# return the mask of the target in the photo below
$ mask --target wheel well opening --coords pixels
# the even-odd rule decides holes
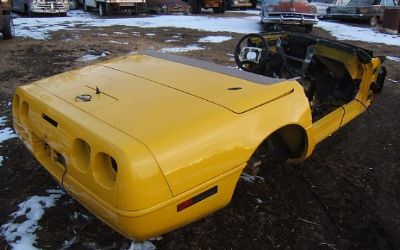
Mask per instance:
[[[299,158],[303,156],[305,152],[307,145],[307,138],[305,130],[301,126],[297,125],[288,125],[283,127],[276,131],[271,135],[273,139],[274,144],[272,146],[276,147],[280,150],[273,151],[276,153],[285,151],[287,159]]]
[[[268,136],[258,147],[250,159],[248,164],[249,168],[257,168],[265,162],[263,161],[281,162],[285,162],[289,159],[295,159],[304,157],[307,149],[307,136],[305,130],[301,126],[297,125],[287,125],[277,130]]]

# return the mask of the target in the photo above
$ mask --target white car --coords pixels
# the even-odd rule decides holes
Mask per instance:
[[[45,0],[13,0],[13,10],[19,12],[21,12],[27,15],[32,16],[36,14],[56,14],[62,16],[66,16],[69,9],[69,0],[53,0],[49,1]]]

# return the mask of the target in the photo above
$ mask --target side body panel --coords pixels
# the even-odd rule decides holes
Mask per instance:
[[[371,62],[364,64],[360,63],[356,55],[335,49],[320,45],[317,45],[317,54],[323,55],[327,58],[330,58],[340,62],[345,62],[344,64],[353,80],[359,80],[360,82],[357,94],[354,99],[331,112],[321,119],[313,123],[312,133],[310,135],[313,141],[317,144],[352,120],[366,110],[368,106],[372,103],[374,95],[371,90],[371,84],[376,82],[378,75],[378,69],[382,66],[379,58],[371,58]]]

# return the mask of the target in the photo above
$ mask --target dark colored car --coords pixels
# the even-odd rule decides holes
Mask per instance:
[[[1,0],[0,3],[0,30],[2,33],[4,39],[10,39],[14,37],[15,33],[15,31],[13,21],[11,14],[12,4],[11,5],[11,0]]]
[[[317,9],[318,17],[319,18],[324,18],[324,17],[326,14],[326,9],[331,6],[334,6],[337,2],[337,0],[308,0],[312,6],[313,6]]]
[[[307,30],[311,31],[314,24],[318,23],[317,14],[317,9],[313,6],[309,4],[306,0],[264,0],[262,5],[260,14],[261,16],[261,22],[264,26],[264,30],[269,30],[278,26],[285,25],[299,25],[304,26]]]
[[[396,0],[352,0],[345,6],[332,6],[327,8],[327,12],[326,17],[330,18],[339,19],[352,19],[365,20],[369,22],[371,26],[375,26],[382,21],[383,17],[384,10],[387,8],[392,8],[397,6]]]
[[[190,7],[187,3],[180,0],[148,0],[146,1],[147,7],[149,12],[157,13],[158,14],[163,13],[167,14],[176,13],[181,13],[188,14],[192,11]]]

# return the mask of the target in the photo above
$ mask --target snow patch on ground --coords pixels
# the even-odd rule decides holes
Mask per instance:
[[[77,61],[92,61],[97,59],[103,56],[99,55],[95,55],[87,54],[89,55],[85,55],[79,58]]]
[[[17,37],[27,37],[37,39],[47,39],[49,36],[49,32],[61,30],[72,30],[77,25],[83,26],[80,28],[89,27],[106,27],[119,25],[122,26],[148,28],[171,27],[180,28],[184,28],[215,32],[223,31],[239,33],[256,33],[261,31],[261,27],[259,24],[259,17],[254,15],[242,17],[215,17],[195,15],[171,15],[146,17],[132,18],[125,17],[108,19],[100,18],[80,10],[75,10],[68,13],[69,17],[45,17],[35,18],[19,17],[14,19]]]
[[[387,79],[387,80],[394,83],[398,83],[398,81],[388,78]]]
[[[0,116],[0,126],[4,126],[7,119],[7,117],[6,116],[2,116],[1,118]]]
[[[122,42],[113,40],[108,41],[111,43],[118,44],[122,44],[127,45],[130,43],[126,42]]]
[[[179,34],[177,35],[172,36],[172,39],[168,39],[164,41],[168,43],[174,42],[178,42],[182,39],[181,34],[177,33]]]
[[[10,139],[15,138],[18,136],[15,134],[13,129],[9,127],[5,127],[7,128],[0,129],[0,143],[4,142],[5,141]]]
[[[73,236],[70,240],[65,240],[63,245],[61,249],[62,250],[64,250],[71,249],[72,245],[78,240],[78,237],[77,236]]]
[[[200,38],[198,42],[203,43],[221,43],[233,39],[233,37],[229,36],[208,36]]]
[[[89,216],[85,215],[86,214],[79,213],[75,211],[72,217],[74,220],[77,220],[81,218],[84,220],[88,220],[90,219]]]
[[[188,52],[189,51],[203,50],[206,48],[202,47],[201,47],[197,45],[190,45],[183,47],[179,47],[163,48],[160,50],[161,52],[172,53]]]
[[[87,61],[92,61],[102,57],[106,57],[109,53],[110,55],[109,51],[108,53],[106,52],[104,52],[99,55],[95,55],[91,54],[84,55],[77,60],[78,61],[84,62]]]
[[[262,31],[258,14],[260,12],[256,10],[244,11],[249,16],[229,17],[201,16],[202,15],[171,15],[130,18],[125,17],[108,19],[100,18],[80,10],[75,10],[68,13],[69,17],[33,18],[20,17],[13,19],[16,26],[16,36],[21,37],[28,37],[36,39],[48,39],[49,32],[61,30],[73,30],[78,24],[81,28],[94,27],[106,27],[119,25],[130,27],[153,28],[166,27],[185,28],[213,32],[231,32],[247,34],[248,33],[257,33]],[[338,23],[326,21],[320,21],[316,26],[328,31],[339,40],[352,40],[400,46],[400,36],[381,33],[375,31],[369,27],[359,27]],[[116,32],[119,34],[125,34],[122,32]],[[150,35],[153,33],[148,33],[145,35]]]
[[[140,32],[131,32],[132,35],[136,36],[140,36]]]
[[[361,27],[351,26],[344,24],[326,21],[320,21],[315,26],[323,29],[329,32],[333,36],[340,40],[348,40],[361,41],[371,43],[382,43],[390,45],[400,46],[400,36],[381,33],[375,31],[369,27]]]
[[[1,144],[5,141],[14,138],[18,137],[17,136],[14,132],[12,128],[8,127],[7,127],[0,129],[0,149],[2,146]],[[0,116],[0,126],[5,126],[7,119],[7,117],[6,116],[2,116],[1,118]],[[0,155],[0,167],[1,167],[5,158],[6,157],[4,157]]]
[[[152,250],[156,249],[156,247],[153,243],[149,241],[144,241],[146,242],[140,242],[142,243],[136,242],[132,242],[128,250]]]
[[[392,61],[399,62],[400,62],[400,58],[398,57],[390,56],[386,56],[387,59]]]
[[[243,172],[240,177],[242,179],[247,182],[252,183],[253,183],[258,179],[262,181],[263,183],[264,179],[264,178],[260,176],[254,175],[250,175],[246,173]]]
[[[241,10],[239,11],[226,11],[226,13],[242,13],[250,15],[255,15],[259,16],[260,14],[260,10]]]
[[[61,190],[57,189],[50,189],[52,190],[47,190],[48,196],[34,196],[30,197],[26,200],[18,205],[19,210],[11,214],[12,219],[5,224],[1,226],[0,236],[3,236],[13,249],[37,249],[34,245],[37,239],[36,231],[39,227],[38,222],[44,214],[46,208],[55,206],[55,202],[65,193]]]

